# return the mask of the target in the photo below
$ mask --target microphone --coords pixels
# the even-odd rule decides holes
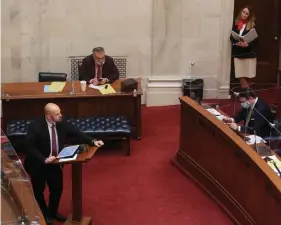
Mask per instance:
[[[274,150],[272,147],[271,143],[272,137],[272,129],[275,129],[276,132],[280,134],[278,135],[281,135],[281,133],[275,126],[275,124],[273,124],[265,118],[265,116],[257,110],[258,109],[252,108],[269,124],[270,128],[270,134],[269,138],[266,138],[264,139],[269,141],[268,146],[271,148]],[[267,152],[270,156],[270,152],[268,148],[267,147],[267,146],[263,146],[264,147],[261,149],[265,150],[263,149],[266,148],[265,151],[266,154]],[[261,146],[258,147],[263,147]]]
[[[238,97],[239,96],[239,92],[235,92],[233,89],[229,89],[234,95],[234,96]]]
[[[256,132],[253,128],[254,134],[254,139],[255,137],[254,142],[254,147],[257,153],[258,151],[256,137]]]
[[[254,148],[257,153],[262,156],[268,156],[272,155],[272,154],[269,148],[265,145],[261,145],[259,146],[257,145],[256,132],[253,128],[248,128],[252,130],[253,130],[254,136]]]
[[[200,98],[197,98],[197,102],[200,106],[201,105],[201,101]]]
[[[260,113],[257,109],[253,108],[253,110],[255,110],[268,124],[271,128],[272,130],[272,128],[275,129],[276,132],[280,134],[278,135],[281,135],[281,132],[274,126],[276,125],[272,123],[266,119],[264,115]]]

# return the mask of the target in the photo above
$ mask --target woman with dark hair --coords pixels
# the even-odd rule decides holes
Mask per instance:
[[[236,40],[231,36],[232,46],[232,57],[234,57],[235,78],[237,78],[240,80],[240,84],[242,88],[248,88],[252,81],[251,81],[256,75],[256,62],[257,64],[256,54],[253,50],[253,44],[255,40],[249,43],[247,43],[244,39]],[[235,20],[232,30],[236,33],[242,36],[246,35],[251,29],[255,28],[255,17],[252,8],[249,6],[244,6],[240,11]]]

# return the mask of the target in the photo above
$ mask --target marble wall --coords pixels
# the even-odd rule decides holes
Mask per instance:
[[[153,42],[152,51],[152,74],[148,84],[148,104],[154,104],[155,101],[161,104],[165,104],[166,99],[176,104],[181,93],[181,82],[182,78],[190,78],[195,79],[200,78],[204,79],[204,98],[228,98],[230,62],[230,44],[229,37],[232,24],[234,0],[214,0],[210,1],[198,0],[175,0],[171,1],[167,0],[154,0],[153,11],[153,31],[152,38]]]
[[[93,47],[98,46],[105,47],[107,54],[114,56],[126,56],[128,60],[128,77],[142,77],[147,91],[147,98],[145,102],[149,105],[157,105],[178,104],[178,97],[181,93],[180,87],[182,78],[203,78],[205,83],[205,98],[228,97],[230,62],[230,48],[229,37],[231,26],[234,0],[214,0],[210,1],[200,0],[123,0],[116,1],[108,0],[100,1],[96,0],[2,0],[2,18],[2,82],[14,82],[37,81],[39,71],[69,72],[69,56],[82,56],[90,54]],[[191,68],[192,61],[196,64]]]
[[[152,0],[125,0],[119,1],[105,0],[101,1],[95,0],[21,0],[2,0],[2,81],[7,82],[34,81],[38,80],[38,71],[68,72],[69,63],[68,56],[85,56],[91,54],[93,47],[102,46],[106,49],[107,54],[114,56],[124,56],[128,57],[128,68],[130,76],[140,76],[149,77],[151,69],[151,42]]]

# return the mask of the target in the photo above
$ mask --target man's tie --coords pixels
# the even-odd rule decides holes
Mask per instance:
[[[245,126],[247,127],[249,123],[253,110],[253,108],[251,107],[248,112],[248,114],[246,120]]]
[[[57,148],[57,143],[55,129],[55,125],[52,125],[51,129],[52,133],[52,156],[57,156],[58,153]]]
[[[97,69],[97,79],[99,80],[101,77],[102,65],[96,65],[98,66]]]

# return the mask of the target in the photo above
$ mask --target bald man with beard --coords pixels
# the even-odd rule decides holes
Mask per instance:
[[[82,133],[72,125],[63,121],[62,120],[62,115],[59,106],[53,103],[49,103],[45,106],[44,113],[45,111],[45,116],[31,124],[28,130],[27,137],[27,153],[24,165],[25,169],[29,173],[35,197],[44,216],[47,224],[51,224],[52,219],[63,222],[67,218],[58,213],[58,208],[63,188],[63,171],[61,166],[59,165],[52,164],[58,154],[64,147],[68,138],[71,137],[76,136],[86,144],[95,145],[99,147],[103,145],[102,141],[94,139]],[[46,184],[49,186],[49,206],[47,207],[44,197],[44,192]]]

